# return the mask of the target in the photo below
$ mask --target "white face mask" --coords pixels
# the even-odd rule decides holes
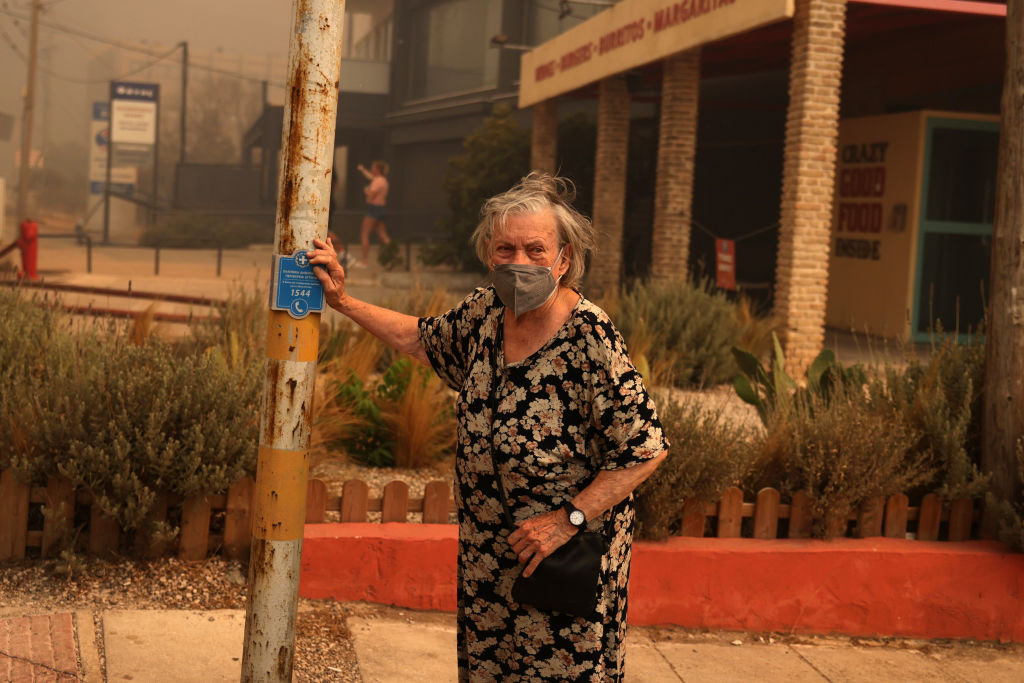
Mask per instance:
[[[546,303],[554,294],[557,288],[557,282],[553,275],[553,268],[558,264],[564,247],[562,247],[551,268],[532,264],[498,264],[493,267],[492,280],[500,300],[517,317],[524,313],[538,308]]]

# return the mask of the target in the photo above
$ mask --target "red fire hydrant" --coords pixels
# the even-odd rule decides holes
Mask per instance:
[[[38,280],[37,264],[38,254],[38,224],[30,218],[26,218],[20,225],[20,234],[16,243],[22,253],[22,270],[21,277],[33,280]]]

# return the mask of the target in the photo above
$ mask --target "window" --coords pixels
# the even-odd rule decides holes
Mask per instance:
[[[999,134],[997,123],[931,118],[928,125],[927,171],[918,255],[915,338],[924,342],[933,330],[963,334],[978,330],[982,322],[989,281],[992,224],[994,213]]]
[[[447,0],[419,10],[414,20],[410,96],[414,98],[430,97],[450,93],[497,86],[499,51],[490,47],[490,38],[501,31],[501,0]]]
[[[379,62],[389,62],[391,58],[393,21],[390,11],[382,11],[377,14],[365,13],[346,13],[346,30],[343,42],[343,58]],[[381,9],[390,9],[385,7]]]
[[[926,220],[967,223],[992,224],[994,215],[996,176],[998,149],[998,132],[947,127],[936,127],[932,134],[927,213]]]

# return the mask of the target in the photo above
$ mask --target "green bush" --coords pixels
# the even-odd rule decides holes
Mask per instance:
[[[750,355],[734,349],[743,373],[734,380],[738,396],[756,406],[768,430],[755,478],[770,485],[783,480],[791,490],[803,490],[819,499],[814,509],[822,522],[817,529],[821,534],[843,514],[842,510],[870,497],[902,491],[915,499],[931,491],[946,499],[980,496],[990,479],[976,466],[980,456],[981,387],[984,377],[984,346],[979,339],[965,345],[947,337],[924,361],[912,359],[903,367],[886,366],[870,379],[862,367],[843,368],[829,351],[823,351],[808,369],[806,387],[800,387],[784,372],[785,360],[777,343],[770,368],[765,368]]]
[[[709,279],[697,283],[674,281],[637,282],[621,293],[618,300],[607,304],[606,309],[627,342],[632,353],[640,354],[643,347],[648,366],[664,366],[667,379],[677,386],[701,386],[716,385],[731,380],[738,369],[730,349],[746,336],[748,325],[761,324],[760,320],[744,321],[738,313],[738,307],[723,292],[715,290]]]
[[[730,422],[721,414],[705,410],[695,401],[680,401],[666,394],[657,397],[660,418],[670,445],[668,457],[638,489],[636,494],[637,530],[639,538],[659,540],[678,530],[685,499],[692,498],[704,502],[716,501],[727,487],[740,484],[750,467],[753,452],[749,430]]]
[[[755,407],[763,424],[768,426],[773,416],[778,410],[788,408],[795,402],[809,409],[808,400],[816,396],[827,403],[836,391],[843,388],[851,389],[863,386],[868,381],[864,368],[858,365],[846,368],[839,364],[832,349],[824,349],[814,359],[805,372],[806,386],[801,387],[790,377],[785,368],[785,358],[777,335],[773,331],[771,335],[773,347],[769,366],[765,367],[755,354],[737,347],[731,349],[741,373],[734,378],[733,385],[739,399]]]
[[[798,491],[804,491],[809,499],[812,518],[812,534],[825,538],[846,533],[843,521],[850,512],[866,501],[907,490],[931,479],[935,473],[929,455],[914,451],[920,436],[896,413],[871,409],[860,389],[841,387],[828,399],[812,393],[806,401],[792,403],[775,411],[764,438],[760,463],[762,481],[766,464],[770,480],[778,481],[782,493],[790,495]]]
[[[350,370],[347,381],[337,383],[337,403],[353,412],[359,421],[344,430],[339,445],[358,462],[375,467],[387,467],[394,463],[392,453],[394,441],[384,420],[379,402],[380,394],[375,388],[365,386],[363,381],[355,372]]]
[[[927,487],[945,499],[979,496],[986,489],[989,477],[980,471],[982,403],[982,390],[984,379],[984,343],[977,337],[970,344],[961,344],[951,337],[936,346],[926,361],[911,359],[905,367],[886,367],[882,375],[869,383],[869,393],[873,403],[899,414],[908,427],[920,435],[912,450],[918,454],[931,456],[936,468],[936,479]]]
[[[268,314],[266,295],[255,282],[251,287],[240,287],[232,289],[223,304],[211,308],[209,317],[198,321],[190,327],[191,343],[186,343],[185,347],[198,351],[218,347],[231,369],[243,369],[254,363],[261,365],[265,357]]]
[[[464,154],[451,158],[442,185],[448,196],[448,212],[439,222],[442,240],[424,247],[421,253],[424,262],[430,265],[447,264],[466,271],[484,270],[469,240],[479,221],[481,208],[486,199],[509,189],[529,171],[529,134],[520,127],[508,105],[500,104],[494,107],[491,115],[463,141]]]
[[[391,271],[400,266],[405,262],[401,251],[401,247],[397,240],[391,240],[390,242],[381,245],[378,252],[378,262],[385,270]]]
[[[33,300],[18,289],[0,288],[0,385],[0,420],[11,406],[15,406],[32,393],[34,376],[41,371],[52,370],[55,362],[68,363],[73,355],[67,330],[68,320],[46,299]],[[4,465],[5,451],[0,443],[0,470]],[[8,430],[0,428],[0,433],[9,434]],[[6,426],[0,421],[0,427]]]
[[[225,248],[235,248],[244,247],[254,243],[266,243],[272,241],[274,227],[271,221],[260,222],[234,217],[224,217],[194,212],[174,214],[160,220],[154,225],[146,228],[142,235],[140,242],[143,246],[160,246],[172,248],[216,248],[218,243]]]
[[[358,462],[373,467],[390,467],[398,464],[409,466],[415,458],[411,451],[431,452],[439,457],[451,450],[449,443],[438,449],[435,444],[409,443],[408,429],[417,428],[422,433],[431,433],[436,440],[447,441],[455,435],[455,424],[449,400],[439,409],[435,390],[431,391],[432,396],[425,395],[424,390],[433,377],[432,369],[419,366],[407,357],[402,357],[391,362],[375,386],[368,386],[356,372],[350,369],[346,380],[335,383],[336,401],[343,411],[351,412],[356,418],[342,427],[338,445]],[[414,387],[417,400],[410,405],[404,400]],[[396,463],[396,451],[402,451],[402,463]]]
[[[262,362],[233,369],[219,347],[204,349],[173,346],[154,339],[137,346],[128,342],[123,331],[110,329],[72,334],[53,311],[39,311],[37,302],[20,297],[4,300],[5,322],[0,340],[0,357],[9,358],[20,353],[10,345],[21,344],[43,319],[56,323],[33,352],[20,351],[22,364],[18,373],[5,373],[0,406],[0,431],[9,436],[0,453],[0,468],[12,467],[20,479],[39,484],[58,474],[92,491],[104,511],[117,519],[124,530],[140,526],[158,489],[183,496],[223,491],[232,483],[255,468],[257,413],[262,377]]]

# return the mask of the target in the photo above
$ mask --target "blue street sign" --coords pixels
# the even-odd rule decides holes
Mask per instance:
[[[314,273],[303,249],[290,256],[282,255],[274,255],[274,266],[272,280],[270,309],[274,310],[287,311],[293,318],[300,319],[312,312],[323,312],[324,294],[322,286]]]
[[[159,93],[159,84],[117,81],[110,81],[110,100],[120,99],[150,101],[157,101]]]

